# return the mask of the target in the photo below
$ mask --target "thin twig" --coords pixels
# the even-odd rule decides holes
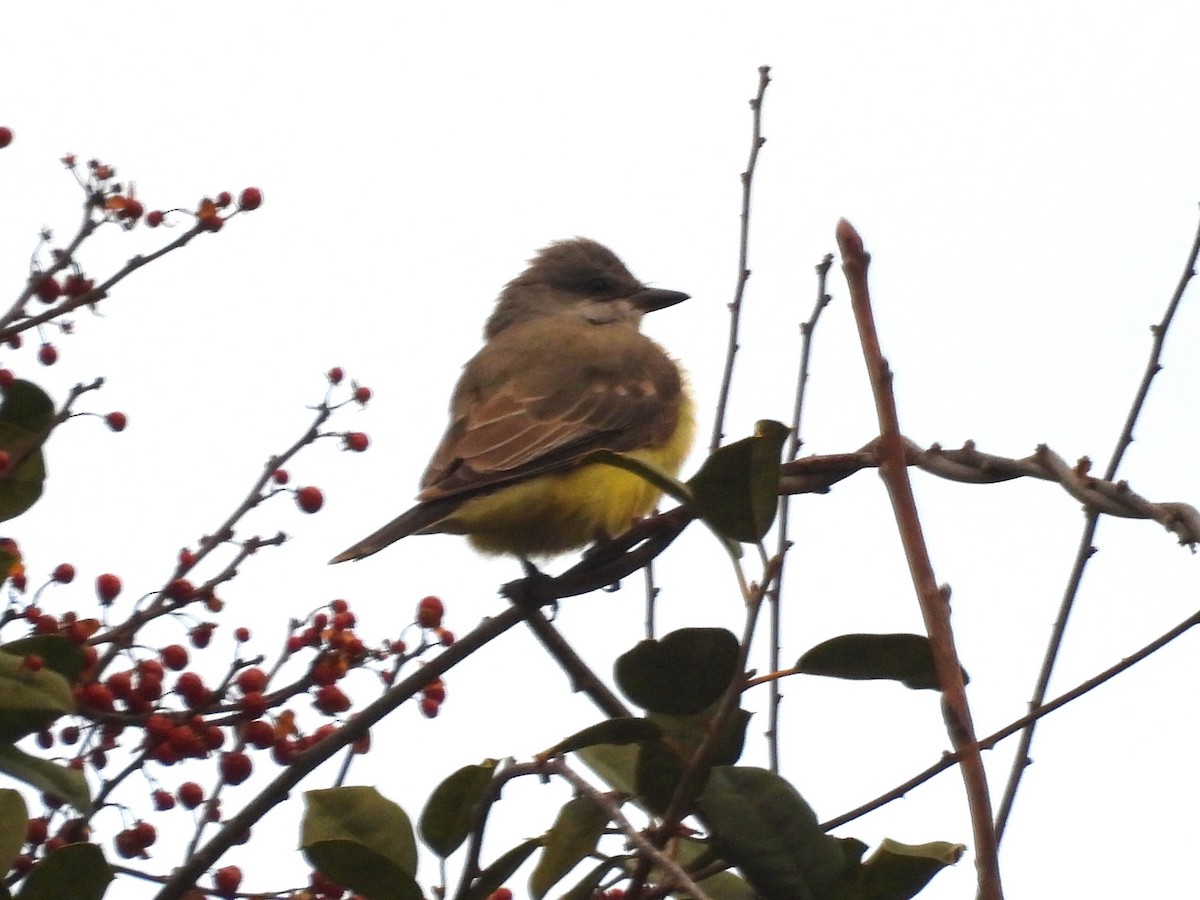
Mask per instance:
[[[770,66],[760,66],[759,71],[759,82],[757,94],[750,102],[752,113],[752,142],[747,169],[741,174],[742,192],[739,245],[739,268],[734,298],[730,306],[731,316],[727,351],[710,446],[710,452],[718,448],[722,440],[727,403],[730,392],[735,357],[739,346],[738,339],[742,301],[746,283],[751,273],[748,267],[748,254],[750,207],[753,179],[760,150],[766,140],[761,133],[761,121],[762,103],[770,78]]]
[[[1200,624],[1200,612],[1197,612],[1151,642],[1102,672],[1044,704],[979,741],[980,749],[990,750],[1002,740],[1024,729],[1037,720],[1079,698],[1145,659],[1183,634]],[[822,829],[828,831],[841,826],[906,795],[911,790],[958,763],[961,757],[957,752],[944,754],[940,760],[898,786],[868,802],[821,824]]]
[[[828,273],[832,265],[833,254],[827,254],[816,267],[817,279],[817,299],[809,318],[799,326],[802,339],[794,406],[790,432],[784,455],[785,463],[795,460],[803,443],[801,436],[801,422],[807,385],[813,333],[822,312],[832,299],[826,290]],[[790,508],[790,495],[782,494],[779,503],[776,555],[780,560],[780,576],[766,596],[769,604],[770,654],[769,664],[772,671],[780,670],[782,647],[781,595],[783,580],[783,564],[791,546],[788,535]],[[779,734],[779,715],[782,698],[779,681],[772,681],[769,690],[767,738],[770,770],[778,773],[780,765]]]
[[[952,745],[962,757],[961,766],[974,836],[980,900],[1000,900],[1003,896],[986,774],[974,730],[949,617],[949,589],[938,586],[924,539],[909,477],[892,386],[892,373],[882,354],[875,327],[867,277],[870,257],[864,250],[862,239],[846,220],[839,221],[837,235],[852,304],[875,401],[880,428],[881,457],[879,471],[890,498],[929,638],[943,701],[943,709]]]
[[[1133,431],[1155,376],[1161,369],[1161,357],[1166,335],[1188,285],[1194,274],[1200,251],[1200,226],[1198,228],[1188,255],[1187,263],[1160,323],[1150,328],[1154,338],[1144,374],[1105,472],[1104,481],[1112,482],[1126,450],[1133,441]],[[1093,543],[1099,520],[1097,510],[1089,509],[1072,567],[1049,640],[1030,704],[1031,710],[1036,710],[1043,702],[1087,563],[1096,550]],[[1024,770],[1030,763],[1029,755],[1037,720],[1030,722],[1022,733],[996,817],[996,833],[999,841],[1007,825]]]
[[[641,858],[662,869],[674,882],[672,890],[684,889],[692,900],[707,900],[707,895],[671,856],[653,845],[640,830],[634,827],[624,816],[611,794],[600,792],[573,770],[560,757],[545,762],[544,770],[558,774],[570,782],[579,794],[587,797],[603,809]]]

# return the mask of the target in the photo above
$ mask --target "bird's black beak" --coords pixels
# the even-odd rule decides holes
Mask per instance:
[[[628,297],[628,300],[636,307],[644,312],[656,311],[672,306],[689,299],[690,295],[683,292],[654,288],[646,288]]]

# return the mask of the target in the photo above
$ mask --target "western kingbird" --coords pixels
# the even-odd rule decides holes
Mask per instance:
[[[631,472],[598,463],[580,464],[585,455],[598,449],[620,450],[676,476],[691,446],[695,430],[694,410],[681,370],[661,347],[638,330],[643,314],[687,300],[686,293],[645,287],[609,249],[589,239],[553,242],[532,258],[527,269],[505,287],[484,329],[484,347],[467,363],[451,398],[450,423],[421,480],[418,504],[333,559],[332,563],[364,558],[410,534],[461,533],[480,551],[543,558],[617,536],[654,508],[661,492]]]

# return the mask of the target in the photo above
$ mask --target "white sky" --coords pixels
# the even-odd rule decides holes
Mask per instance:
[[[1150,334],[1179,276],[1195,226],[1200,185],[1198,7],[1192,3],[1048,4],[682,4],[230,4],[14,5],[0,20],[0,118],[18,137],[0,156],[0,262],[15,296],[40,226],[68,236],[79,194],[56,161],[67,150],[113,163],[149,206],[192,206],[202,194],[260,185],[264,208],[131,279],[59,344],[60,363],[43,371],[27,349],[2,363],[56,391],[103,373],[110,381],[91,408],[125,410],[130,430],[116,437],[92,420],[74,421],[50,445],[46,498],[12,527],[36,573],[69,558],[81,581],[45,599],[52,612],[90,603],[93,576],[111,569],[136,592],[168,574],[177,550],[220,522],[269,455],[291,443],[333,364],[375,389],[376,401],[335,421],[372,435],[367,455],[339,455],[329,440],[290,467],[328,494],[325,511],[309,519],[282,501],[254,519],[263,534],[286,528],[296,539],[250,563],[227,591],[223,625],[251,624],[267,653],[292,617],[339,596],[355,605],[364,637],[395,635],[424,593],[441,594],[460,634],[500,606],[494,589],[518,573],[511,561],[479,559],[457,538],[414,539],[360,565],[325,568],[324,559],[404,508],[444,423],[446,397],[498,290],[547,241],[581,233],[609,244],[642,280],[692,293],[690,303],[654,317],[647,328],[690,369],[700,409],[713,409],[737,260],[737,211],[757,65],[773,65],[755,199],[749,288],[729,436],[790,412],[798,332],[816,290],[811,268],[832,245],[836,218],[849,217],[872,250],[876,316],[896,380],[903,429],[912,439],[1024,457],[1043,441],[1067,458],[1107,459],[1144,365]],[[1177,896],[1192,877],[1182,849],[1197,842],[1194,718],[1184,695],[1196,638],[1191,636],[1043,724],[1001,855],[1009,896]],[[1077,503],[1046,483],[968,488],[915,477],[939,579],[953,585],[955,622],[981,734],[1022,714],[1082,525]],[[417,813],[431,786],[459,765],[488,756],[527,756],[596,717],[523,635],[511,634],[450,675],[443,716],[429,723],[407,707],[376,735],[376,750],[352,772]],[[921,630],[919,617],[879,479],[865,472],[824,496],[800,500],[789,567],[786,658],[843,631]],[[785,772],[824,818],[856,805],[932,763],[947,745],[935,696],[886,685],[792,679],[786,686]],[[1054,686],[1056,694],[1131,652],[1196,608],[1197,562],[1155,524],[1104,521]],[[1183,306],[1123,475],[1149,499],[1200,502],[1195,456],[1199,318],[1194,295]],[[805,452],[851,451],[873,436],[874,412],[840,275],[814,348]],[[710,538],[694,528],[661,561],[661,626],[739,624],[735,585]],[[840,833],[869,841],[971,840],[958,775],[950,773]],[[623,592],[565,602],[558,623],[601,669],[640,637],[640,594],[632,580]],[[289,809],[228,858],[248,868],[247,889],[278,888],[294,838]],[[511,789],[498,818],[515,841],[547,826],[546,788]],[[163,239],[154,232],[95,241],[96,274]],[[969,856],[921,896],[969,897],[975,873]],[[986,756],[999,795],[1013,742]],[[367,677],[347,683],[357,702],[375,696]],[[745,762],[760,761],[761,715]],[[164,771],[168,787],[195,773]]]

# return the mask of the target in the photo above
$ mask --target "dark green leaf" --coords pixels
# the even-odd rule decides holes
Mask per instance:
[[[636,717],[620,717],[606,720],[581,730],[548,749],[539,755],[547,758],[577,751],[587,747],[604,744],[621,745],[656,739],[660,733],[658,727],[647,719]]]
[[[373,900],[417,900],[423,896],[415,881],[417,858],[416,845],[409,819],[402,809],[370,787],[344,787],[305,792],[306,807],[301,829],[301,849],[311,864],[336,883],[356,891]]]
[[[0,404],[0,422],[4,422],[31,433],[38,433],[49,425],[53,417],[55,409],[53,400],[38,386],[28,381],[17,379],[3,391],[3,398]]]
[[[17,894],[17,900],[101,900],[114,876],[99,846],[89,843],[77,843],[64,846],[50,854],[33,867]]]
[[[85,667],[85,654],[82,646],[62,635],[54,634],[45,634],[25,637],[0,646],[0,651],[18,656],[35,655],[42,657],[46,668],[58,673],[70,683],[74,682]]]
[[[491,759],[483,764],[465,766],[442,781],[432,793],[421,815],[418,826],[422,839],[435,853],[444,858],[454,852],[470,834],[474,809],[488,792],[496,762]]]
[[[70,683],[62,676],[46,666],[37,671],[30,671],[25,665],[25,657],[6,652],[0,652],[0,742],[12,742],[46,727],[60,716],[74,711],[75,706]]]
[[[732,872],[723,871],[697,882],[711,900],[760,900],[759,896],[745,880]],[[687,870],[694,871],[707,865],[718,857],[708,843],[686,838],[678,838],[673,843],[676,854],[676,861]],[[666,875],[656,867],[652,871],[651,880],[663,879]]]
[[[895,634],[848,634],[832,638],[810,649],[799,658],[795,668],[802,673],[857,680],[887,679],[897,681],[912,689],[939,689],[929,638],[921,635],[899,633]],[[967,673],[963,670],[964,683],[968,682]]]
[[[615,676],[618,686],[633,703],[652,712],[679,715],[697,713],[709,707],[722,696],[736,675],[739,646],[738,639],[728,630],[716,628],[688,628],[672,632],[660,640],[644,640],[620,657],[615,664]]]
[[[823,833],[811,808],[791,785],[770,771],[751,767],[714,767],[699,803],[701,817],[709,831],[713,848],[741,871],[748,881],[766,900],[822,900],[853,879],[864,844],[839,840]]]
[[[543,852],[530,878],[529,889],[534,900],[539,900],[562,878],[581,861],[593,852],[609,821],[608,812],[587,796],[577,796],[563,806],[550,830],[545,836]]]
[[[718,533],[729,539],[746,543],[755,543],[765,535],[772,525],[778,505],[779,467],[781,450],[790,430],[784,424],[770,420],[762,420],[756,424],[755,435],[722,447],[715,451],[688,482],[694,496],[693,509]]]
[[[466,900],[484,900],[509,880],[516,871],[543,842],[542,838],[533,838],[526,841],[508,851],[481,872],[466,894]]]
[[[837,900],[906,900],[917,895],[940,870],[958,862],[966,848],[961,844],[937,842],[914,846],[884,839],[876,850],[862,865],[853,884],[838,894]]]
[[[636,768],[636,794],[650,810],[660,814],[665,811],[674,796],[685,770],[707,735],[711,724],[708,715],[682,716],[666,716],[654,715],[650,718],[661,728],[662,740],[643,743],[638,757]],[[714,748],[708,767],[733,764],[740,757],[746,729],[752,714],[739,708],[733,711]],[[706,773],[695,782],[697,795],[703,790],[707,777]],[[694,796],[685,806],[689,813],[693,807]]]
[[[11,789],[0,789],[0,872],[8,872],[26,840],[29,816],[27,807],[19,792]]]
[[[59,797],[80,812],[86,815],[91,813],[90,791],[83,773],[30,755],[9,744],[0,744],[0,771],[45,792]]]
[[[42,437],[42,432],[51,422],[54,412],[53,402],[40,388],[27,381],[17,380],[4,390],[3,400],[0,404],[0,448],[14,458],[24,456],[23,462],[0,477],[0,521],[14,518],[28,509],[40,497],[45,477],[44,457],[40,448],[33,449]]]

